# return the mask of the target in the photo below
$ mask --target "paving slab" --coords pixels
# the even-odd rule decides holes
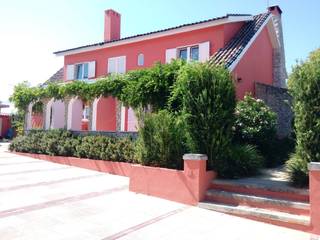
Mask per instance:
[[[117,176],[74,167],[67,166],[21,156],[6,152],[8,144],[0,143],[0,239],[9,240],[13,239],[26,240],[49,239],[60,240],[82,240],[141,239],[209,239],[244,240],[257,239],[305,240],[310,239],[310,234],[285,228],[215,212],[128,191],[129,178]]]

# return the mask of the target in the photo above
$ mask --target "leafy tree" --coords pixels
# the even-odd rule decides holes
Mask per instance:
[[[306,166],[308,162],[320,162],[320,82],[320,48],[310,54],[307,60],[299,63],[294,67],[288,83],[289,90],[293,98],[293,108],[295,116],[294,123],[296,134],[297,143],[296,144],[296,153],[291,162],[293,166],[292,162],[299,161],[299,165],[304,164]],[[291,179],[295,178],[294,174],[292,174]],[[307,172],[303,175],[307,178]],[[304,167],[305,171],[307,171],[306,167]],[[298,159],[300,160],[293,160]]]

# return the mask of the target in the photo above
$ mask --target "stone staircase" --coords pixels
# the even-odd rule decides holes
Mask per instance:
[[[310,215],[309,195],[308,190],[289,187],[285,181],[277,181],[268,179],[250,178],[252,179],[230,180],[214,180],[211,184],[210,188],[207,192],[205,201],[199,203],[199,207],[211,210],[239,216],[255,220],[304,231],[308,231],[310,227]]]

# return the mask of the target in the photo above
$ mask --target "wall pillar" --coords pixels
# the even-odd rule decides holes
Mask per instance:
[[[64,129],[67,129],[68,121],[68,116],[69,104],[72,98],[71,97],[67,97],[63,100],[65,105],[64,111],[65,109],[64,114]]]
[[[121,116],[122,104],[117,98],[116,103],[116,131],[121,131]]]
[[[207,156],[203,154],[185,154],[184,156],[183,154],[184,166],[184,174],[187,178],[189,183],[189,188],[197,203],[201,201],[205,198],[206,191],[210,184],[210,181],[208,181],[208,177],[206,168],[207,162]]]
[[[30,130],[32,127],[32,111],[33,103],[30,103],[27,107],[25,112],[25,116],[24,129],[26,130]]]
[[[93,101],[88,101],[87,104],[89,106],[88,111],[89,111],[88,122],[89,120],[88,127],[88,131],[92,131],[93,114]]]
[[[50,101],[52,100],[48,99],[42,99],[41,101],[43,105],[43,112],[42,110],[43,117],[43,124],[42,128],[43,130],[47,130],[50,129],[50,123],[48,122],[49,120],[47,118],[49,117],[50,120],[50,113],[50,109],[47,108],[51,108],[51,103],[50,106],[48,106]]]
[[[312,162],[308,164],[309,174],[309,184],[310,204],[310,212],[311,228],[311,232],[319,237],[320,233],[320,162]]]

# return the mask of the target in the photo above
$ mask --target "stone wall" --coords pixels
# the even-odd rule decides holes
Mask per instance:
[[[256,82],[255,89],[255,94],[256,98],[261,99],[277,114],[277,119],[278,123],[277,128],[277,135],[281,138],[290,135],[292,128],[293,113],[291,108],[292,102],[292,97],[288,93],[288,89],[257,83]]]

